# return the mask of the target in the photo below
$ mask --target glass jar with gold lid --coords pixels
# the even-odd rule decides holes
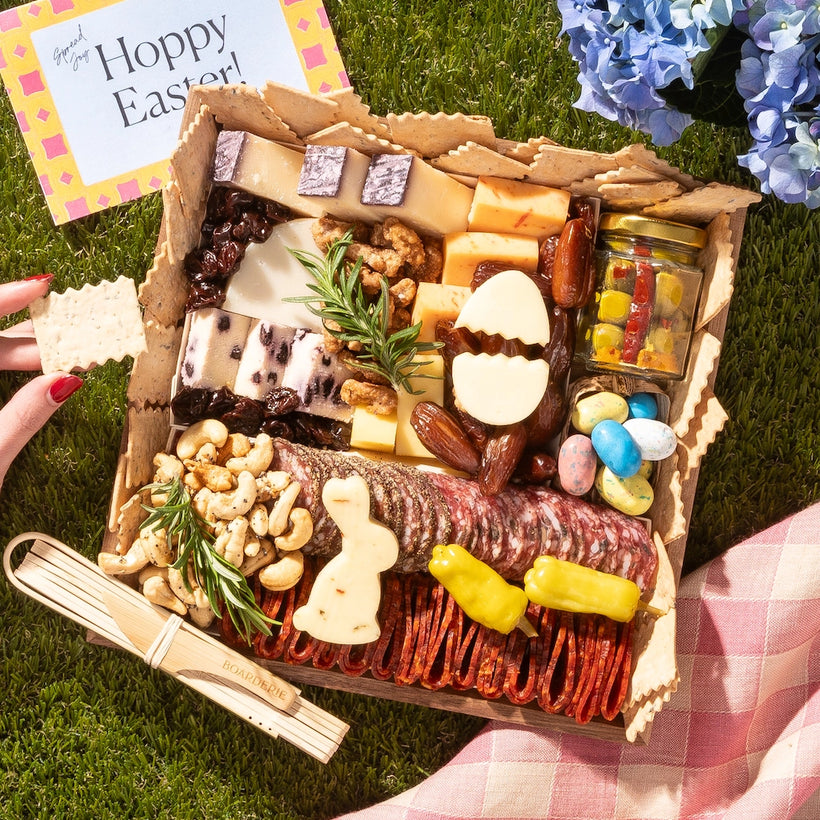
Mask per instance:
[[[597,280],[595,297],[581,316],[579,355],[589,370],[622,372],[654,379],[678,379],[684,375],[698,301],[704,272],[697,266],[697,256],[707,242],[706,231],[698,227],[627,213],[604,213],[600,219],[596,254]]]

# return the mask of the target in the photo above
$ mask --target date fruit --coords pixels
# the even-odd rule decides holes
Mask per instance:
[[[481,456],[456,418],[439,405],[428,401],[422,401],[415,406],[410,417],[410,422],[420,441],[434,456],[447,465],[473,476],[478,473],[481,463]]]
[[[589,279],[593,274],[593,235],[584,219],[577,218],[568,221],[560,234],[556,249],[552,282],[552,293],[555,304],[566,309],[581,307],[590,288]]]
[[[477,478],[481,492],[485,495],[496,495],[504,489],[515,471],[527,443],[527,431],[522,423],[497,428],[489,437],[481,457],[481,463]]]

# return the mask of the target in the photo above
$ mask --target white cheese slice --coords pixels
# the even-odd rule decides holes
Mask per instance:
[[[321,256],[313,238],[311,229],[316,221],[310,217],[283,223],[274,227],[270,237],[263,243],[250,243],[238,270],[230,279],[222,309],[290,327],[306,327],[319,332],[322,328],[321,319],[313,314],[305,304],[283,302],[288,297],[309,295],[307,285],[315,280],[301,263],[289,252],[289,248]]]
[[[213,390],[225,386],[233,390],[235,378],[245,346],[251,320],[247,317],[216,308],[203,308],[190,315],[185,351],[179,374],[181,386]]]
[[[236,394],[255,399],[263,399],[270,390],[281,385],[287,364],[290,357],[290,351],[295,333],[295,329],[254,318],[251,322],[245,347],[237,370],[233,389]]]
[[[463,306],[455,323],[455,327],[465,327],[474,332],[483,332],[491,335],[498,334],[507,339],[519,339],[526,344],[547,345],[550,336],[549,316],[541,293],[532,279],[521,271],[509,270],[497,273],[478,287]]]
[[[298,195],[297,188],[303,160],[303,152],[259,137],[248,132],[223,130],[219,135],[215,151],[213,170],[213,178],[216,183],[238,188],[287,206],[299,215],[319,217],[323,210],[322,205]]]
[[[550,366],[542,359],[530,361],[521,356],[509,357],[502,354],[491,355],[484,353],[477,355],[470,353],[461,353],[454,358],[452,365],[453,390],[456,400],[465,411],[475,418],[488,424],[497,425],[513,424],[526,418],[536,409],[547,387]]]

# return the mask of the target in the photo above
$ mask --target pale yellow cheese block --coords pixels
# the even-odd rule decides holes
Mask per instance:
[[[436,342],[435,334],[436,324],[439,320],[456,320],[462,308],[470,296],[471,291],[470,287],[424,282],[420,282],[418,287],[411,318],[411,324],[423,323],[418,338],[419,342]]]
[[[443,260],[442,283],[447,285],[470,286],[477,265],[485,261],[497,262],[521,271],[533,271],[537,269],[539,250],[538,240],[533,236],[474,231],[476,232],[457,232],[446,235],[443,241]]]
[[[394,453],[398,423],[398,415],[396,411],[388,415],[382,415],[371,412],[366,407],[356,406],[353,413],[350,444],[352,448],[389,453]]]
[[[372,208],[375,219],[382,220],[393,216],[419,232],[438,236],[467,229],[467,222],[473,196],[472,189],[414,156],[404,155],[377,154],[372,157],[360,201]]]
[[[397,414],[398,422],[396,433],[395,453],[399,456],[409,456],[421,458],[429,458],[433,457],[418,438],[410,422],[411,412],[420,401],[431,401],[442,406],[444,399],[444,361],[441,355],[433,353],[423,353],[418,356],[417,360],[430,362],[419,370],[419,375],[410,380],[412,388],[420,392],[413,394],[401,389],[398,392]]]
[[[559,233],[566,221],[571,194],[567,191],[519,181],[494,177],[479,177],[468,220],[469,231],[512,233],[533,236],[540,240]]]

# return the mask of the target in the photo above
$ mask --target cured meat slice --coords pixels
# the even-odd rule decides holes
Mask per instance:
[[[329,557],[339,551],[339,530],[323,509],[320,483],[330,477],[359,472],[370,485],[374,515],[396,531],[400,553],[394,569],[404,573],[425,572],[434,546],[438,543],[457,542],[509,580],[521,580],[538,555],[548,554],[633,580],[644,592],[653,587],[657,570],[657,552],[645,527],[639,520],[545,487],[509,485],[496,496],[483,496],[476,482],[441,472],[427,472],[394,462],[387,471],[382,464],[340,452],[318,450],[276,439],[273,468],[288,471],[304,486],[299,502],[310,510],[314,518],[314,535],[304,549],[307,554]],[[419,510],[405,501],[406,494],[419,500]]]
[[[391,680],[399,665],[404,641],[405,622],[403,606],[403,586],[398,575],[391,573],[386,579],[380,612],[381,624],[381,633],[374,649],[370,671],[374,678],[381,680]]]

